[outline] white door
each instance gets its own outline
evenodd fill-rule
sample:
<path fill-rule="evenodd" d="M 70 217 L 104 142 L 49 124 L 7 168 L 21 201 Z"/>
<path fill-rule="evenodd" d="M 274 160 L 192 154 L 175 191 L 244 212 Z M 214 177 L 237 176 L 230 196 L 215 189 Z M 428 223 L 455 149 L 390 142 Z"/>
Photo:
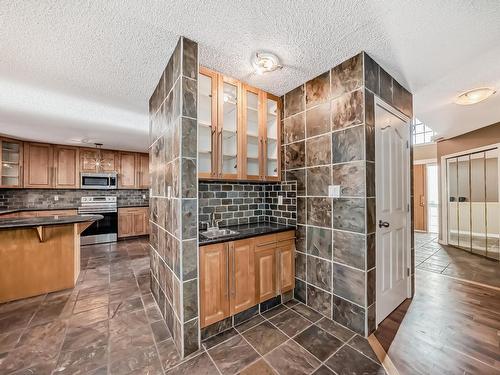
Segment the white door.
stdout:
<path fill-rule="evenodd" d="M 382 103 L 376 101 L 375 121 L 376 173 L 376 318 L 377 325 L 409 296 L 409 280 L 408 269 L 409 265 L 410 231 L 409 203 L 410 199 L 409 180 L 410 165 L 409 160 L 409 120 L 395 110 Z"/>

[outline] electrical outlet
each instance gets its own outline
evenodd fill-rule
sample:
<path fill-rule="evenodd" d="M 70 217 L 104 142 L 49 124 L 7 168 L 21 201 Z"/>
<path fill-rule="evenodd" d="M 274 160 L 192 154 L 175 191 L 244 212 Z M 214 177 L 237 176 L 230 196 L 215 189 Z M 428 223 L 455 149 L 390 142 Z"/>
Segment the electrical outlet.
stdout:
<path fill-rule="evenodd" d="M 278 198 L 278 205 L 282 205 L 283 203 L 283 196 L 279 195 Z"/>
<path fill-rule="evenodd" d="M 58 195 L 54 195 L 54 201 L 58 201 L 59 199 Z"/>
<path fill-rule="evenodd" d="M 146 195 L 144 193 L 142 196 L 142 199 L 146 199 Z"/>
<path fill-rule="evenodd" d="M 171 199 L 172 192 L 172 188 L 171 186 L 167 186 L 167 195 L 166 193 L 167 199 Z"/>
<path fill-rule="evenodd" d="M 338 198 L 341 196 L 341 185 L 329 185 L 328 189 L 329 193 L 329 197 Z"/>

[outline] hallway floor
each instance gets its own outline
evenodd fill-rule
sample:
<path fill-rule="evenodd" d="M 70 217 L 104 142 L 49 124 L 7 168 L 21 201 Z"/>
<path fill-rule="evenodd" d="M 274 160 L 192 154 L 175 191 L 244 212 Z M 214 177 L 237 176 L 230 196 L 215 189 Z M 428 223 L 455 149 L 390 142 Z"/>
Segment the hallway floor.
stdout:
<path fill-rule="evenodd" d="M 496 261 L 477 255 L 472 254 L 460 249 L 449 246 L 439 245 L 437 234 L 415 232 L 415 264 L 417 269 L 438 273 L 449 276 L 480 283 L 500 288 L 500 263 Z"/>
<path fill-rule="evenodd" d="M 401 375 L 456 374 L 478 374 L 491 375 L 500 374 L 500 290 L 482 287 L 471 283 L 452 279 L 436 273 L 416 270 L 416 292 L 414 298 L 404 302 L 379 325 L 375 335 Z"/>
<path fill-rule="evenodd" d="M 0 374 L 28 375 L 87 374 L 97 375 L 114 374 L 149 374 L 312 374 L 354 374 L 385 374 L 367 341 L 349 330 L 326 319 L 299 302 L 291 301 L 255 317 L 231 330 L 207 340 L 199 351 L 184 360 L 180 360 L 169 332 L 149 291 L 149 265 L 148 244 L 146 240 L 130 240 L 116 243 L 82 247 L 82 271 L 77 285 L 74 289 L 26 299 L 0 305 Z"/>

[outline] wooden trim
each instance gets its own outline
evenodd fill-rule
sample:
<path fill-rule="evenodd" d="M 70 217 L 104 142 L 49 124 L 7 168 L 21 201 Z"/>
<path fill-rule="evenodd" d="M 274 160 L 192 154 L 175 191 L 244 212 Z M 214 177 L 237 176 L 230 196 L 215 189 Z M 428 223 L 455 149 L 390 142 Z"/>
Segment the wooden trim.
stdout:
<path fill-rule="evenodd" d="M 232 179 L 238 180 L 241 176 L 241 164 L 239 161 L 240 145 L 237 138 L 237 169 L 235 174 L 225 174 L 223 171 L 223 151 L 222 147 L 223 145 L 222 132 L 224 128 L 224 112 L 223 110 L 224 100 L 218 100 L 218 122 L 217 126 L 218 132 L 218 162 L 218 177 L 225 180 Z M 218 78 L 218 93 L 224 93 L 224 83 L 227 83 L 236 86 L 237 100 L 236 106 L 237 114 L 236 118 L 237 122 L 236 126 L 238 139 L 239 137 L 241 122 L 241 82 L 235 79 L 219 74 Z"/>
<path fill-rule="evenodd" d="M 281 102 L 280 98 L 267 92 L 263 92 L 264 95 L 263 112 L 264 143 L 263 148 L 264 148 L 263 165 L 263 179 L 266 181 L 281 181 L 281 148 L 282 144 L 281 139 Z M 277 176 L 271 176 L 267 175 L 267 141 L 268 143 L 267 134 L 267 100 L 269 99 L 277 102 L 277 107 L 276 119 L 277 123 L 277 172 Z"/>
<path fill-rule="evenodd" d="M 218 178 L 218 132 L 218 85 L 218 78 L 219 74 L 216 72 L 207 68 L 200 66 L 199 69 L 199 74 L 205 75 L 211 79 L 211 93 L 212 97 L 211 104 L 211 121 L 212 125 L 211 134 L 211 169 L 212 169 L 210 173 L 199 173 L 199 178 L 204 179 L 213 179 Z"/>

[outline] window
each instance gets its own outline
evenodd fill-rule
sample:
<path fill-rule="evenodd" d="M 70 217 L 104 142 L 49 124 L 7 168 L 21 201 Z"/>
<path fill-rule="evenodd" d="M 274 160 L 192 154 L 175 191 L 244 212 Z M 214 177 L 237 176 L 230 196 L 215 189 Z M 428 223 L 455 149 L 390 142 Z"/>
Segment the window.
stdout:
<path fill-rule="evenodd" d="M 413 144 L 416 145 L 423 144 L 432 143 L 432 137 L 436 134 L 430 128 L 421 122 L 417 119 L 415 119 L 415 125 L 413 125 Z"/>

